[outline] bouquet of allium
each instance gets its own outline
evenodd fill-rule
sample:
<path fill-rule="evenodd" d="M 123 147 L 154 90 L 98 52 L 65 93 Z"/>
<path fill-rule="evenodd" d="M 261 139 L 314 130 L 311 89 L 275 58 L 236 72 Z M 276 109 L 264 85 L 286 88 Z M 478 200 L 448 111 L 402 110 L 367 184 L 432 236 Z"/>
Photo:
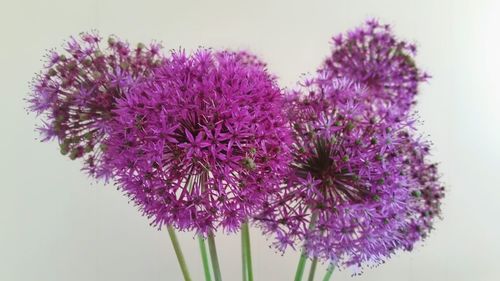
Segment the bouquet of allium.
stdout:
<path fill-rule="evenodd" d="M 131 48 L 128 43 L 111 36 L 105 45 L 96 33 L 86 33 L 69 40 L 64 53 L 50 52 L 45 70 L 35 79 L 29 109 L 43 116 L 41 130 L 42 140 L 57 139 L 61 153 L 73 159 L 83 158 L 84 170 L 95 178 L 114 181 L 118 186 L 158 228 L 167 227 L 185 280 L 191 280 L 187 265 L 176 237 L 176 230 L 194 231 L 198 237 L 206 280 L 222 280 L 214 236 L 215 231 L 221 229 L 228 233 L 241 231 L 243 280 L 253 280 L 249 231 L 249 224 L 262 228 L 263 233 L 274 237 L 272 245 L 282 252 L 289 248 L 300 249 L 301 255 L 294 280 L 302 280 L 307 260 L 312 260 L 308 278 L 313 281 L 318 261 L 330 263 L 323 280 L 329 280 L 335 267 L 361 268 L 381 263 L 399 250 L 410 250 L 427 236 L 440 212 L 440 202 L 445 194 L 435 165 L 429 159 L 430 144 L 416 132 L 414 124 L 418 121 L 412 111 L 419 83 L 430 77 L 418 69 L 414 63 L 415 46 L 395 38 L 389 27 L 370 19 L 363 27 L 333 38 L 333 49 L 315 75 L 307 77 L 293 90 L 281 90 L 274 75 L 267 73 L 266 64 L 249 52 L 201 49 L 189 54 L 181 50 L 162 55 L 160 45 L 155 43 Z"/>

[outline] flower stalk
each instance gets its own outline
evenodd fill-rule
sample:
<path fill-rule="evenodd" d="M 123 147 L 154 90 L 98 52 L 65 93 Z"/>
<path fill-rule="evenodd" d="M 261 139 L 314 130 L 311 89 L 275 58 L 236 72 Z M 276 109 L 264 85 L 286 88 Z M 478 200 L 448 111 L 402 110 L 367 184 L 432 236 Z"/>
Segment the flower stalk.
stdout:
<path fill-rule="evenodd" d="M 243 223 L 241 229 L 242 241 L 242 245 L 243 267 L 243 276 L 245 281 L 253 281 L 253 270 L 251 254 L 251 249 L 250 238 L 249 227 L 248 222 L 244 222 L 246 223 Z"/>
<path fill-rule="evenodd" d="M 312 261 L 309 274 L 308 279 L 308 281 L 312 281 L 314 280 L 315 272 L 317 267 L 317 263 L 318 261 L 317 257 L 314 257 Z"/>
<path fill-rule="evenodd" d="M 205 281 L 212 281 L 210 269 L 210 266 L 208 258 L 208 254 L 207 252 L 204 238 L 202 236 L 198 236 L 199 243 L 203 266 L 205 278 Z"/>
<path fill-rule="evenodd" d="M 307 252 L 304 245 L 299 262 L 297 268 L 295 276 L 294 281 L 301 281 L 303 276 L 305 267 L 307 260 Z M 309 230 L 311 230 L 315 226 L 317 218 L 317 213 L 313 213 L 311 216 L 311 220 L 309 226 Z"/>
<path fill-rule="evenodd" d="M 188 268 L 183 254 L 174 229 L 171 225 L 168 225 L 167 229 L 175 252 L 185 281 L 192 281 L 192 280 L 190 276 Z"/>
<path fill-rule="evenodd" d="M 332 262 L 328 267 L 325 275 L 323 279 L 323 281 L 329 281 L 335 268 L 335 266 Z"/>
<path fill-rule="evenodd" d="M 243 233 L 243 230 L 241 230 L 241 250 L 242 268 L 242 281 L 248 281 L 247 278 L 247 267 L 246 262 L 245 245 L 245 241 Z"/>
<path fill-rule="evenodd" d="M 331 276 L 332 278 L 333 270 L 335 269 L 335 265 L 332 263 L 331 263 L 326 270 L 326 273 L 324 279 L 323 277 L 323 281 L 330 281 Z"/>
<path fill-rule="evenodd" d="M 214 273 L 215 281 L 222 281 L 221 273 L 218 258 L 216 246 L 213 232 L 208 233 L 208 242 L 209 250 L 211 258 L 213 271 Z"/>
<path fill-rule="evenodd" d="M 303 250 L 298 264 L 295 276 L 294 281 L 301 281 L 304 271 L 305 266 L 307 259 L 307 255 L 304 250 Z"/>

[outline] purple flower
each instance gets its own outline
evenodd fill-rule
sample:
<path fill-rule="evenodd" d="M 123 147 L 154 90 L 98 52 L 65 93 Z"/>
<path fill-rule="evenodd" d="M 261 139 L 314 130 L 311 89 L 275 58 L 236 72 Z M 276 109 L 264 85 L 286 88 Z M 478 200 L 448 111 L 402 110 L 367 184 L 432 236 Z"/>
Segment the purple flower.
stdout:
<path fill-rule="evenodd" d="M 149 75 L 155 66 L 162 61 L 156 49 L 159 47 L 155 44 L 149 48 L 140 43 L 136 49 L 131 52 L 128 44 L 114 37 L 109 37 L 107 49 L 100 46 L 101 38 L 97 33 L 82 33 L 79 38 L 71 38 L 65 47 L 66 53 L 49 52 L 48 62 L 44 71 L 35 78 L 33 85 L 33 92 L 29 100 L 29 110 L 43 116 L 40 130 L 42 134 L 42 140 L 57 139 L 60 145 L 61 154 L 68 155 L 71 159 L 84 158 L 84 170 L 94 176 L 107 178 L 110 174 L 110 170 L 103 169 L 102 156 L 105 146 L 101 144 L 107 135 L 108 126 L 112 119 L 115 106 L 115 99 L 121 97 L 132 81 Z"/>
<path fill-rule="evenodd" d="M 344 266 L 380 263 L 395 251 L 409 244 L 410 238 L 404 233 L 416 223 L 406 214 L 415 214 L 412 192 L 415 179 L 401 172 L 408 168 L 406 149 L 420 149 L 416 143 L 409 144 L 408 139 L 412 131 L 411 120 L 406 119 L 396 122 L 381 118 L 366 101 L 371 99 L 372 91 L 358 83 L 343 79 L 327 82 L 312 79 L 302 90 L 289 93 L 288 115 L 294 134 L 293 160 L 290 171 L 286 178 L 287 185 L 274 195 L 255 219 L 263 226 L 265 232 L 277 237 L 275 245 L 280 251 L 291 245 L 290 241 L 303 242 L 308 254 Z"/>
<path fill-rule="evenodd" d="M 116 178 L 121 187 L 158 227 L 168 223 L 182 230 L 194 230 L 203 235 L 220 226 L 227 231 L 233 231 L 262 205 L 272 193 L 277 190 L 290 159 L 289 146 L 291 139 L 287 122 L 282 114 L 283 98 L 274 78 L 268 74 L 260 61 L 247 53 L 215 52 L 208 50 L 200 50 L 189 56 L 182 52 L 174 52 L 155 73 L 153 77 L 135 85 L 119 100 L 115 111 L 117 123 L 113 125 L 113 133 L 107 143 L 107 156 L 116 172 Z"/>
<path fill-rule="evenodd" d="M 414 60 L 416 49 L 415 45 L 398 39 L 393 34 L 389 26 L 380 24 L 375 20 L 368 20 L 365 25 L 349 32 L 345 36 L 340 34 L 333 37 L 333 46 L 330 54 L 318 71 L 323 80 L 330 81 L 335 78 L 344 77 L 364 84 L 371 93 L 370 98 L 370 103 L 375 104 L 378 110 L 385 109 L 381 117 L 392 119 L 398 119 L 404 116 L 415 102 L 414 98 L 417 93 L 419 82 L 426 81 L 429 76 L 417 67 Z"/>

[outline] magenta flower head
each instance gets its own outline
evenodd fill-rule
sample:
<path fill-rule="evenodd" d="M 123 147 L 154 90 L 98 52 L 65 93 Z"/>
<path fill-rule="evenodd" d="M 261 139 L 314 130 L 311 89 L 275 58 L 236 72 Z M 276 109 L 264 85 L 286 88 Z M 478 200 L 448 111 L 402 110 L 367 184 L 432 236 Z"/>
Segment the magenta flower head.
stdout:
<path fill-rule="evenodd" d="M 42 134 L 42 140 L 57 139 L 60 145 L 61 154 L 68 155 L 71 159 L 84 158 L 84 168 L 91 176 L 108 178 L 109 170 L 103 169 L 102 155 L 105 148 L 102 144 L 107 135 L 108 126 L 112 118 L 116 98 L 121 97 L 125 89 L 129 87 L 132 81 L 140 77 L 149 75 L 154 67 L 161 62 L 158 43 L 147 46 L 140 44 L 134 49 L 130 48 L 129 44 L 114 37 L 109 37 L 106 48 L 101 46 L 101 37 L 96 33 L 83 33 L 77 38 L 71 38 L 65 46 L 65 52 L 59 53 L 53 51 L 49 53 L 48 61 L 43 72 L 36 77 L 33 83 L 33 92 L 29 100 L 29 110 L 43 115 L 43 124 L 39 129 Z"/>
<path fill-rule="evenodd" d="M 288 116 L 294 132 L 294 143 L 292 167 L 287 178 L 287 186 L 275 195 L 256 218 L 267 232 L 277 237 L 275 244 L 280 251 L 302 240 L 308 256 L 330 261 L 339 266 L 361 266 L 365 264 L 379 264 L 396 250 L 406 245 L 407 237 L 402 230 L 410 228 L 407 213 L 412 212 L 410 183 L 413 179 L 401 172 L 406 159 L 402 149 L 406 148 L 408 135 L 413 129 L 411 119 L 392 122 L 382 118 L 365 103 L 373 92 L 361 84 L 344 79 L 338 79 L 326 83 L 322 80 L 312 80 L 304 85 L 304 90 L 290 93 Z"/>
<path fill-rule="evenodd" d="M 116 170 L 116 179 L 122 188 L 158 227 L 167 224 L 182 230 L 194 230 L 203 235 L 220 226 L 227 231 L 235 230 L 268 199 L 269 195 L 277 190 L 290 159 L 289 145 L 291 138 L 287 122 L 282 114 L 283 98 L 274 77 L 268 74 L 260 61 L 247 53 L 219 52 L 202 49 L 190 55 L 174 51 L 161 68 L 156 71 L 154 76 L 131 88 L 125 97 L 119 100 L 116 112 L 118 122 L 108 143 L 109 157 Z"/>
<path fill-rule="evenodd" d="M 333 45 L 331 53 L 324 62 L 319 71 L 328 81 L 338 77 L 345 77 L 363 83 L 371 93 L 372 103 L 382 103 L 387 107 L 391 107 L 391 111 L 386 111 L 386 118 L 397 119 L 406 114 L 415 102 L 414 98 L 417 93 L 419 83 L 426 80 L 429 76 L 418 68 L 415 63 L 416 46 L 396 38 L 392 32 L 389 25 L 381 25 L 375 20 L 368 20 L 365 25 L 349 32 L 345 35 L 341 34 L 333 37 Z"/>

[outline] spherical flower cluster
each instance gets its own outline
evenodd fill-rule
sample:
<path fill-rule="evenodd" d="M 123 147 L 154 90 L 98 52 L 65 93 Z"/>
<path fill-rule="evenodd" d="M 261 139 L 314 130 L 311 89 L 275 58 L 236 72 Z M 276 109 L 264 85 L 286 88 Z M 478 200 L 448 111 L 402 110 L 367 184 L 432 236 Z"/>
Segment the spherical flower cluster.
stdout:
<path fill-rule="evenodd" d="M 414 98 L 418 91 L 418 84 L 427 79 L 428 75 L 420 70 L 413 61 L 416 53 L 416 45 L 397 39 L 392 32 L 389 25 L 381 25 L 375 20 L 368 20 L 365 26 L 352 30 L 345 35 L 341 34 L 333 37 L 333 44 L 332 51 L 318 71 L 324 79 L 329 80 L 340 77 L 348 78 L 366 85 L 368 90 L 372 92 L 370 96 L 371 103 L 378 104 L 378 109 L 384 110 L 382 117 L 392 119 L 400 119 L 406 114 L 415 102 Z"/>
<path fill-rule="evenodd" d="M 411 250 L 416 242 L 421 241 L 432 228 L 433 220 L 440 214 L 440 202 L 445 192 L 439 181 L 436 165 L 429 162 L 429 144 L 415 137 L 414 121 L 410 107 L 414 105 L 419 83 L 425 81 L 429 77 L 417 68 L 413 60 L 416 49 L 414 45 L 396 39 L 389 27 L 370 19 L 366 26 L 333 38 L 334 46 L 331 54 L 319 69 L 317 75 L 300 84 L 300 89 L 288 93 L 287 116 L 293 130 L 293 159 L 285 185 L 264 207 L 262 212 L 255 217 L 266 232 L 276 236 L 275 245 L 281 252 L 302 242 L 306 254 L 311 257 L 327 260 L 338 266 L 358 266 L 379 264 L 398 250 Z"/>
<path fill-rule="evenodd" d="M 57 139 L 60 145 L 61 154 L 68 155 L 71 159 L 84 158 L 84 170 L 96 177 L 108 177 L 111 172 L 102 168 L 102 154 L 105 147 L 101 145 L 107 134 L 108 125 L 112 118 L 116 98 L 122 96 L 125 89 L 137 78 L 148 76 L 161 61 L 159 44 L 144 45 L 140 43 L 135 49 L 131 49 L 127 43 L 114 37 L 108 39 L 107 48 L 101 48 L 101 37 L 95 33 L 83 33 L 77 38 L 71 38 L 65 47 L 65 52 L 61 53 L 51 51 L 44 71 L 36 77 L 33 83 L 33 92 L 29 100 L 29 110 L 43 115 L 43 123 L 39 129 L 42 134 L 42 140 Z"/>
<path fill-rule="evenodd" d="M 109 162 L 116 170 L 116 179 L 121 187 L 156 225 L 172 225 L 181 230 L 194 230 L 203 236 L 219 226 L 228 231 L 233 231 L 262 205 L 279 186 L 282 174 L 286 171 L 290 156 L 289 150 L 290 130 L 281 111 L 284 101 L 274 78 L 268 74 L 260 61 L 247 53 L 217 52 L 201 49 L 191 55 L 175 51 L 150 79 L 134 85 L 124 97 L 119 100 L 115 111 L 117 123 L 113 125 L 113 133 L 107 142 Z"/>
<path fill-rule="evenodd" d="M 281 251 L 301 245 L 307 256 L 328 261 L 337 266 L 344 267 L 380 264 L 398 250 L 410 250 L 432 230 L 435 218 L 439 216 L 444 190 L 435 164 L 430 161 L 430 144 L 416 135 L 412 111 L 419 84 L 429 77 L 414 64 L 415 45 L 396 39 L 389 27 L 371 19 L 364 26 L 333 38 L 334 45 L 331 53 L 311 79 L 306 79 L 295 91 L 281 91 L 275 77 L 267 73 L 266 64 L 250 52 L 217 51 L 201 49 L 189 55 L 182 51 L 174 51 L 168 56 L 161 56 L 159 44 L 130 46 L 125 42 L 111 36 L 104 49 L 98 34 L 85 33 L 67 43 L 64 53 L 50 52 L 47 66 L 35 79 L 29 109 L 43 116 L 42 140 L 58 139 L 61 153 L 73 159 L 83 158 L 85 171 L 97 178 L 113 178 L 119 187 L 157 227 L 172 226 L 180 230 L 193 230 L 204 237 L 219 229 L 232 232 L 251 219 L 276 238 L 274 245 Z"/>
<path fill-rule="evenodd" d="M 363 85 L 345 80 L 337 80 L 328 85 L 323 82 L 307 85 L 305 96 L 299 92 L 291 93 L 288 113 L 291 124 L 294 130 L 294 144 L 292 168 L 287 178 L 287 186 L 281 190 L 256 218 L 263 225 L 265 230 L 276 235 L 278 248 L 282 250 L 298 241 L 304 241 L 307 252 L 310 256 L 330 260 L 340 265 L 360 265 L 365 262 L 379 263 L 405 241 L 399 231 L 407 225 L 407 213 L 411 210 L 408 201 L 411 195 L 408 187 L 408 177 L 399 172 L 405 160 L 399 149 L 412 123 L 385 122 L 369 109 L 364 102 L 370 93 Z"/>

